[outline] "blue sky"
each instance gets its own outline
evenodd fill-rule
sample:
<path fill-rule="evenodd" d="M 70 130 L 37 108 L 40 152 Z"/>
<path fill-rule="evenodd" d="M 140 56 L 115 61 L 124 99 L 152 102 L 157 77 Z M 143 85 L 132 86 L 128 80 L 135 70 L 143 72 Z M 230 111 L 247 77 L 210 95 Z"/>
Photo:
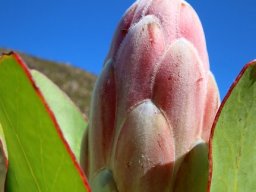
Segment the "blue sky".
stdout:
<path fill-rule="evenodd" d="M 95 74 L 99 74 L 104 59 L 108 51 L 115 28 L 123 13 L 133 2 L 132 0 L 113 1 L 77 0 L 6 0 L 1 2 L 0 11 L 1 24 L 0 37 L 0 47 L 10 48 L 48 59 L 72 64 Z M 187 0 L 197 12 L 202 22 L 205 32 L 210 60 L 212 70 L 216 78 L 222 98 L 224 96 L 236 76 L 244 65 L 256 57 L 256 22 L 255 0 L 216 0 L 212 1 L 202 0 Z"/>

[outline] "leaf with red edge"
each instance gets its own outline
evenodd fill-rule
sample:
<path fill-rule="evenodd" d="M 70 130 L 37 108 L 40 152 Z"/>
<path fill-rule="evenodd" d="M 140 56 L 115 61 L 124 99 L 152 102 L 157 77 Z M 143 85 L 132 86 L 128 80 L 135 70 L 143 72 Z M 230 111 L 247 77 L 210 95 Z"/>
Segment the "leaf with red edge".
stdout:
<path fill-rule="evenodd" d="M 210 162 L 210 178 L 208 191 L 215 192 L 234 192 L 232 191 L 247 192 L 256 191 L 256 184 L 255 180 L 256 170 L 256 138 L 256 120 L 255 116 L 256 112 L 256 61 L 254 61 L 245 66 L 231 87 L 222 104 L 218 112 L 214 122 L 210 140 L 209 156 Z"/>
<path fill-rule="evenodd" d="M 75 155 L 78 161 L 80 160 L 80 151 L 83 133 L 87 127 L 87 122 L 84 116 L 69 98 L 66 94 L 61 91 L 57 86 L 44 75 L 37 71 L 31 69 L 31 73 L 35 83 L 42 93 L 44 98 L 54 114 L 59 125 L 62 131 L 64 136 L 68 143 L 71 149 Z"/>
<path fill-rule="evenodd" d="M 75 157 L 65 139 L 57 122 L 56 118 L 46 102 L 41 92 L 36 85 L 29 70 L 16 53 L 12 53 L 8 55 L 3 55 L 0 59 L 0 122 L 2 126 L 6 141 L 8 152 L 9 168 L 6 183 L 6 190 L 9 191 L 65 191 L 69 192 L 72 191 L 90 191 L 87 180 L 80 167 Z"/>

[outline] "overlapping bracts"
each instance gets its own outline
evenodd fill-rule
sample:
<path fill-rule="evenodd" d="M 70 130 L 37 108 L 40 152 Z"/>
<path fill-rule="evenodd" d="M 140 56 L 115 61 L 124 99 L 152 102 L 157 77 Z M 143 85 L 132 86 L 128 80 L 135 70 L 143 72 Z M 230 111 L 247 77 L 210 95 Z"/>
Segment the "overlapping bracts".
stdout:
<path fill-rule="evenodd" d="M 199 18 L 191 6 L 182 0 L 141 0 L 135 2 L 127 11 L 123 17 L 116 31 L 109 53 L 106 58 L 103 70 L 97 82 L 94 92 L 90 116 L 89 129 L 84 139 L 81 163 L 89 177 L 93 191 L 117 191 L 121 192 L 162 191 L 173 191 L 174 181 L 183 158 L 200 139 L 208 142 L 210 131 L 214 117 L 219 105 L 219 93 L 213 76 L 210 71 L 204 33 Z"/>

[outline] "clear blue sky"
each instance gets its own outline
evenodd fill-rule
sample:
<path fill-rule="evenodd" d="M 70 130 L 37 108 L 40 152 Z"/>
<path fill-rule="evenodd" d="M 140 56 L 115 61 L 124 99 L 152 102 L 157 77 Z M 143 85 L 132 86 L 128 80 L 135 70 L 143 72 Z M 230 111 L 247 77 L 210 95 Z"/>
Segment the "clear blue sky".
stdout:
<path fill-rule="evenodd" d="M 104 59 L 107 53 L 116 26 L 123 13 L 133 2 L 132 0 L 109 1 L 101 0 L 99 1 L 93 0 L 1 0 L 0 13 L 1 22 L 0 33 L 0 47 L 10 48 L 48 59 L 57 61 L 66 62 L 91 72 L 95 74 L 99 74 Z M 223 97 L 236 76 L 244 64 L 256 57 L 256 1 L 254 0 L 194 0 L 187 0 L 197 12 L 202 21 L 206 36 L 208 49 L 212 71 L 215 75 L 221 93 L 221 97 Z"/>

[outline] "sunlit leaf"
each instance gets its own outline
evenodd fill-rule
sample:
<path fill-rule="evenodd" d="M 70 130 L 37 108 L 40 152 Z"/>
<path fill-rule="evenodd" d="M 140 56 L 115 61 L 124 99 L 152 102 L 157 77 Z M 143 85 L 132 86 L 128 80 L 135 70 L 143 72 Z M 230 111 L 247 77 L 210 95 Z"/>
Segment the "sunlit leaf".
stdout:
<path fill-rule="evenodd" d="M 255 180 L 256 170 L 256 116 L 255 118 L 256 110 L 256 62 L 252 62 L 245 67 L 235 81 L 224 100 L 216 117 L 210 143 L 210 163 L 211 179 L 210 192 L 249 192 L 256 191 L 256 184 Z"/>
<path fill-rule="evenodd" d="M 45 76 L 38 71 L 32 70 L 31 73 L 34 80 L 36 84 L 41 91 L 47 103 L 54 114 L 61 129 L 64 135 L 64 136 L 75 155 L 78 161 L 80 160 L 80 150 L 82 139 L 83 134 L 87 126 L 87 122 L 79 110 L 67 96 L 51 81 Z"/>
<path fill-rule="evenodd" d="M 62 133 L 58 125 L 55 117 L 46 103 L 44 98 L 34 82 L 30 73 L 19 57 L 14 53 L 9 55 L 5 55 L 0 58 L 0 120 L 5 136 L 8 152 L 9 163 L 6 187 L 6 191 L 20 191 L 24 192 L 31 191 L 68 191 L 87 191 L 87 181 L 81 170 Z"/>

